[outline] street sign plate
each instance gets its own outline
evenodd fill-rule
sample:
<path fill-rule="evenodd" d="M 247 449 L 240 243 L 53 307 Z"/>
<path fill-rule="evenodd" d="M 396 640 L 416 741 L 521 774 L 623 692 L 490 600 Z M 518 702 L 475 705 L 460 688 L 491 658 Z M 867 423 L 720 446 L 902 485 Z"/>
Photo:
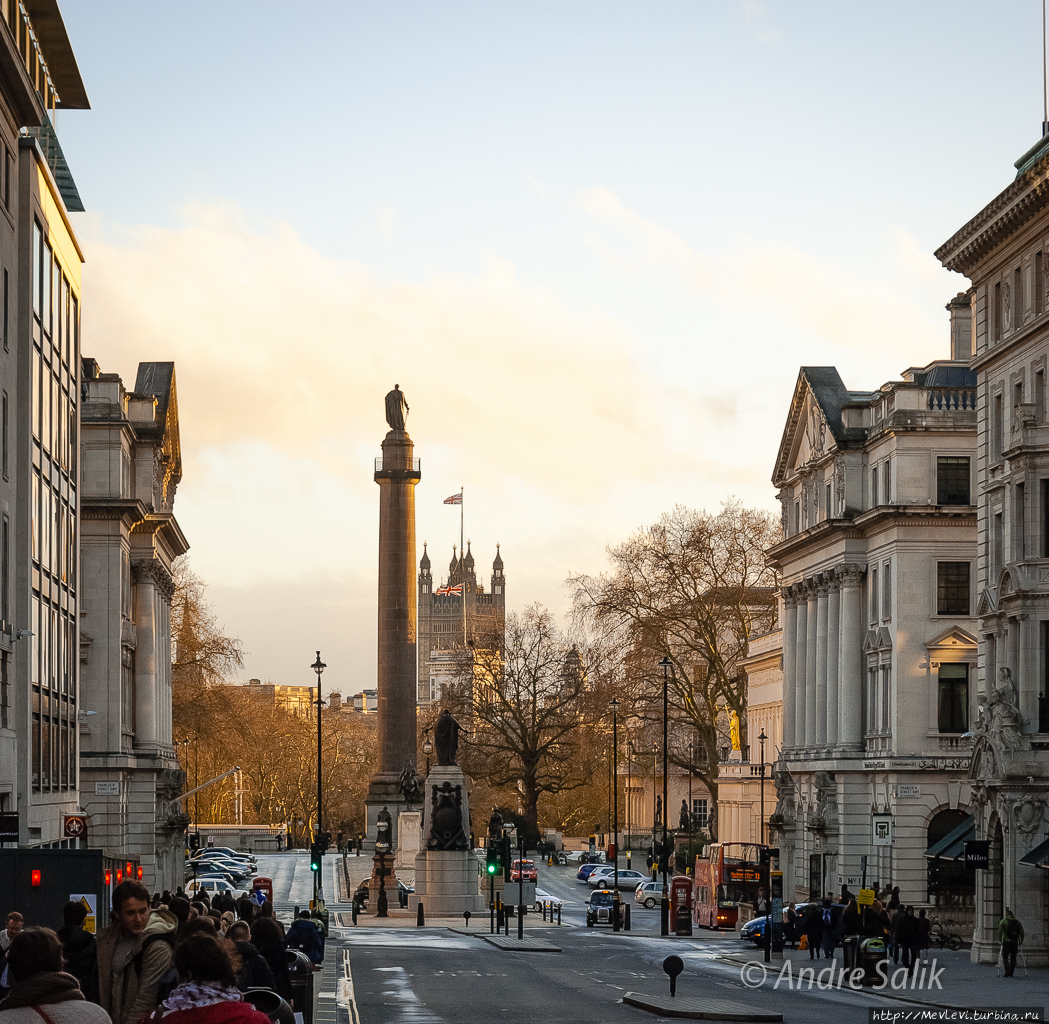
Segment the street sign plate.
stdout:
<path fill-rule="evenodd" d="M 872 906 L 875 900 L 875 890 L 871 889 L 861 889 L 857 898 L 857 904 L 861 906 Z"/>
<path fill-rule="evenodd" d="M 120 795 L 120 781 L 101 781 L 95 783 L 95 795 Z"/>

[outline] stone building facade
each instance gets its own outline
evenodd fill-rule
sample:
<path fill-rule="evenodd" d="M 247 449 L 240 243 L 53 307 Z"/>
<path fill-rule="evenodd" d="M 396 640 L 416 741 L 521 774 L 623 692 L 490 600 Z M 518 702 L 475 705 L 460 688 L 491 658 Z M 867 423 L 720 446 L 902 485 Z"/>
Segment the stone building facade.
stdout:
<path fill-rule="evenodd" d="M 481 645 L 491 642 L 492 637 L 502 638 L 505 626 L 506 582 L 499 545 L 493 562 L 490 592 L 485 592 L 484 586 L 477 581 L 475 562 L 468 542 L 465 556 L 460 557 L 454 549 L 447 584 L 434 586 L 431 563 L 425 544 L 418 577 L 418 705 L 423 706 L 439 699 L 445 688 L 456 680 L 462 672 L 461 659 L 469 641 Z M 455 594 L 446 591 L 460 587 Z"/>
<path fill-rule="evenodd" d="M 84 208 L 53 127 L 56 109 L 88 109 L 89 103 L 57 2 L 0 0 L 0 635 L 0 810 L 19 813 L 19 845 L 76 846 L 84 842 L 65 833 L 66 818 L 79 812 L 77 745 L 78 694 L 77 631 L 79 591 L 77 545 L 79 509 L 79 321 L 82 254 L 69 215 Z"/>
<path fill-rule="evenodd" d="M 990 962 L 998 955 L 994 929 L 1006 906 L 1014 909 L 1024 922 L 1028 962 L 1049 963 L 1049 824 L 1045 812 L 1049 787 L 1049 717 L 1046 698 L 1049 669 L 1049 426 L 1045 388 L 1049 347 L 1049 139 L 1045 137 L 1016 163 L 1016 179 L 935 253 L 944 266 L 970 279 L 974 350 L 971 364 L 978 376 L 976 502 L 979 517 L 977 571 L 979 662 L 978 715 L 972 723 L 976 741 L 970 773 L 974 837 L 989 844 L 988 869 L 977 871 L 977 908 L 972 958 Z"/>
<path fill-rule="evenodd" d="M 972 903 L 972 879 L 954 877 L 938 892 L 931 892 L 926 851 L 963 817 L 968 798 L 968 734 L 975 720 L 976 618 L 975 376 L 969 369 L 969 305 L 951 302 L 951 359 L 904 371 L 902 379 L 865 392 L 848 391 L 833 367 L 802 367 L 772 476 L 781 500 L 784 539 L 769 552 L 783 576 L 783 667 L 782 750 L 776 769 L 777 802 L 770 819 L 771 842 L 782 849 L 785 898 L 800 899 L 860 885 L 862 856 L 868 858 L 867 882 L 899 883 L 909 902 Z"/>
<path fill-rule="evenodd" d="M 783 632 L 778 628 L 750 640 L 747 657 L 739 663 L 746 676 L 747 730 L 748 750 L 739 752 L 740 757 L 720 761 L 718 779 L 718 839 L 723 842 L 759 843 L 763 841 L 761 822 L 773 812 L 776 802 L 772 765 L 782 747 L 783 689 Z M 761 769 L 761 744 L 757 738 L 763 734 L 767 737 L 764 747 L 764 784 Z"/>
<path fill-rule="evenodd" d="M 176 759 L 172 733 L 171 638 L 172 562 L 189 549 L 173 513 L 173 500 L 182 473 L 174 364 L 140 363 L 134 391 L 126 391 L 118 374 L 100 373 L 93 359 L 83 360 L 81 471 L 81 546 L 82 572 L 79 643 L 82 716 L 80 731 L 81 800 L 88 817 L 89 841 L 116 858 L 138 860 L 143 869 L 143 881 L 152 892 L 177 886 L 183 879 L 184 823 L 181 806 L 171 803 L 181 794 L 184 776 Z"/>

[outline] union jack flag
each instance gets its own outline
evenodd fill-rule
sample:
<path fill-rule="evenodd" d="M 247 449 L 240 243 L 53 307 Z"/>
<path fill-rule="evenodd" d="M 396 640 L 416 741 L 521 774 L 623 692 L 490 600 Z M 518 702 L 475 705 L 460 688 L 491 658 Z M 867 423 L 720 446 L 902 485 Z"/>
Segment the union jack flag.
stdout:
<path fill-rule="evenodd" d="M 453 505 L 462 505 L 463 494 L 461 490 L 459 493 L 446 498 L 443 502 L 444 504 Z"/>
<path fill-rule="evenodd" d="M 463 587 L 462 584 L 453 586 L 444 586 L 438 587 L 435 591 L 435 596 L 448 595 L 462 596 Z"/>

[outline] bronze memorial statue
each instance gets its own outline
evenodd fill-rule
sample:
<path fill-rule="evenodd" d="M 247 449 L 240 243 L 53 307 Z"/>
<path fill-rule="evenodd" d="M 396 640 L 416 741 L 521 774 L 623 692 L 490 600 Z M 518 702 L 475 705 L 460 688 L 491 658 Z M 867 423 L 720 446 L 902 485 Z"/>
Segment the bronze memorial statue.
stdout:
<path fill-rule="evenodd" d="M 687 833 L 690 829 L 690 816 L 688 808 L 687 800 L 682 799 L 679 817 L 679 831 Z"/>
<path fill-rule="evenodd" d="M 438 718 L 434 731 L 434 743 L 438 766 L 453 766 L 457 764 L 456 759 L 460 731 L 465 732 L 446 707 Z"/>
<path fill-rule="evenodd" d="M 399 788 L 406 801 L 407 809 L 411 810 L 412 804 L 419 800 L 421 793 L 419 777 L 416 773 L 414 763 L 409 759 L 405 763 L 399 779 Z"/>
<path fill-rule="evenodd" d="M 409 407 L 405 399 L 404 393 L 399 390 L 399 385 L 395 384 L 394 390 L 388 393 L 385 398 L 386 419 L 391 429 L 404 430 Z"/>

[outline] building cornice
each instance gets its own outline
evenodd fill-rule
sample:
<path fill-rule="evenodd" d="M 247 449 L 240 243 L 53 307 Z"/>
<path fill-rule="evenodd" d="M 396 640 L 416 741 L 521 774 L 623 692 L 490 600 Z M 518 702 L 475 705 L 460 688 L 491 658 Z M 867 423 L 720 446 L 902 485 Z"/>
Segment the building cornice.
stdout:
<path fill-rule="evenodd" d="M 80 517 L 82 521 L 110 521 L 119 520 L 130 530 L 146 518 L 148 511 L 146 505 L 138 499 L 128 498 L 96 497 L 81 497 Z"/>
<path fill-rule="evenodd" d="M 977 506 L 889 505 L 868 510 L 851 519 L 835 519 L 825 520 L 768 548 L 767 552 L 774 565 L 811 547 L 823 547 L 830 539 L 865 539 L 874 528 L 892 524 L 903 526 L 926 526 L 932 521 L 939 526 L 969 527 L 977 525 Z"/>
<path fill-rule="evenodd" d="M 945 268 L 959 272 L 971 278 L 973 269 L 988 255 L 1049 205 L 1049 152 L 1042 155 L 1030 168 L 1018 174 L 1016 179 L 939 248 L 934 253 Z"/>

